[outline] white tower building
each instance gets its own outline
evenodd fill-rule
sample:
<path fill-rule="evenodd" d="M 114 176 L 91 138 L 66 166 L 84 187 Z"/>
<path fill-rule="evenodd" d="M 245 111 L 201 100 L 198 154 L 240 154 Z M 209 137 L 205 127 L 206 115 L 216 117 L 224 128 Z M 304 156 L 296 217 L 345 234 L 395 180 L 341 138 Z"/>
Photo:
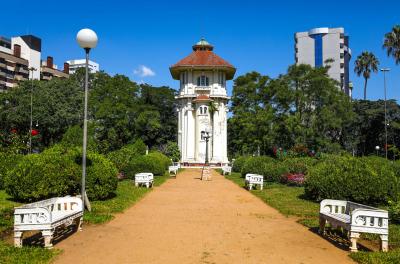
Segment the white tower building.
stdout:
<path fill-rule="evenodd" d="M 202 39 L 193 46 L 193 52 L 188 56 L 169 68 L 173 78 L 180 81 L 180 89 L 177 97 L 178 103 L 178 143 L 181 153 L 181 162 L 191 165 L 198 165 L 205 162 L 206 148 L 206 141 L 202 139 L 201 132 L 209 129 L 211 136 L 208 148 L 208 158 L 211 164 L 228 163 L 227 150 L 227 116 L 228 108 L 227 104 L 229 97 L 227 96 L 226 81 L 233 78 L 236 70 L 232 65 L 218 56 L 213 51 L 213 46 L 209 44 L 206 40 Z"/>

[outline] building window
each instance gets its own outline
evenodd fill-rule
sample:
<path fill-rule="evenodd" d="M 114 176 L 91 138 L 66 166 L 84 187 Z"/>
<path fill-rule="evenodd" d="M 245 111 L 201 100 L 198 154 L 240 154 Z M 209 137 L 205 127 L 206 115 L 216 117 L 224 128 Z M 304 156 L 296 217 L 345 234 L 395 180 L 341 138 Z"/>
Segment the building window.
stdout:
<path fill-rule="evenodd" d="M 323 65 L 323 35 L 321 34 L 317 34 L 313 36 L 314 40 L 315 52 L 315 67 L 322 67 Z"/>
<path fill-rule="evenodd" d="M 197 80 L 197 86 L 209 86 L 209 78 L 204 75 L 202 75 L 198 77 Z"/>
<path fill-rule="evenodd" d="M 200 106 L 199 108 L 199 112 L 202 116 L 203 115 L 207 114 L 207 107 L 205 106 Z"/>
<path fill-rule="evenodd" d="M 225 85 L 225 76 L 223 72 L 218 72 L 218 84 L 222 87 L 226 86 Z"/>

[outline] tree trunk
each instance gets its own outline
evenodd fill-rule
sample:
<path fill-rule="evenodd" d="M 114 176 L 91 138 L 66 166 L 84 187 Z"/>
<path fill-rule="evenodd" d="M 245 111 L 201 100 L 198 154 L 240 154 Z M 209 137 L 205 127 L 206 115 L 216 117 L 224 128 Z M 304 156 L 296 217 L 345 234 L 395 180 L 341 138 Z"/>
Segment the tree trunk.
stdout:
<path fill-rule="evenodd" d="M 367 93 L 367 82 L 368 80 L 369 79 L 365 78 L 364 89 L 364 100 L 368 100 L 366 99 Z"/>

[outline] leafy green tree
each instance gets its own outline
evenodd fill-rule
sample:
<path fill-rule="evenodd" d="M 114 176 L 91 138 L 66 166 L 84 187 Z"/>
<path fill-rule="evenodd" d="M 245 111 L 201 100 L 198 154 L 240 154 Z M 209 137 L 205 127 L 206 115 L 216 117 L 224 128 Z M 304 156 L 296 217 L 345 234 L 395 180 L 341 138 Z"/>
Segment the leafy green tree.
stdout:
<path fill-rule="evenodd" d="M 361 55 L 358 56 L 355 62 L 355 66 L 354 70 L 357 75 L 359 76 L 363 75 L 364 79 L 364 100 L 366 100 L 367 94 L 367 84 L 369 77 L 370 79 L 371 71 L 376 73 L 378 70 L 379 62 L 378 60 L 373 53 L 367 51 L 363 51 Z"/>
<path fill-rule="evenodd" d="M 400 64 L 400 25 L 395 25 L 392 29 L 392 31 L 385 34 L 384 45 L 383 43 L 383 48 L 387 50 L 387 54 L 388 56 L 392 56 L 395 60 L 396 64 Z"/>
<path fill-rule="evenodd" d="M 151 146 L 155 146 L 159 144 L 159 135 L 161 131 L 162 127 L 160 120 L 160 116 L 159 112 L 155 111 L 142 111 L 144 112 L 140 112 L 136 120 L 136 125 L 135 129 L 137 133 L 140 137 L 145 143 L 146 145 Z"/>
<path fill-rule="evenodd" d="M 356 114 L 353 120 L 345 129 L 343 134 L 344 146 L 351 146 L 351 148 L 346 148 L 350 151 L 353 151 L 355 155 L 367 155 L 376 154 L 375 146 L 380 146 L 380 149 L 384 150 L 385 145 L 384 110 L 384 104 L 383 100 L 373 101 L 356 100 L 352 102 L 353 110 Z M 388 146 L 400 146 L 400 106 L 393 100 L 387 100 L 387 116 L 389 125 L 388 128 Z"/>
<path fill-rule="evenodd" d="M 340 91 L 338 82 L 330 78 L 327 73 L 329 67 L 314 68 L 308 65 L 295 65 L 288 68 L 288 73 L 275 79 L 271 79 L 254 72 L 238 77 L 234 82 L 231 110 L 233 114 L 228 123 L 228 130 L 229 148 L 231 152 L 239 154 L 256 154 L 259 150 L 260 154 L 268 154 L 275 145 L 288 150 L 297 145 L 305 145 L 309 150 L 333 152 L 341 148 L 340 144 L 343 133 L 343 127 L 351 121 L 353 117 L 350 98 Z"/>
<path fill-rule="evenodd" d="M 50 81 L 33 81 L 33 123 L 38 125 L 35 129 L 39 130 L 41 141 L 36 143 L 41 146 L 34 145 L 34 147 L 40 147 L 48 146 L 60 140 L 67 129 L 70 125 L 78 124 L 81 120 L 83 110 L 82 105 L 83 94 L 81 88 L 74 78 L 64 80 L 58 79 L 54 79 Z M 19 135 L 29 135 L 30 115 L 30 107 L 31 81 L 24 81 L 19 83 L 19 86 L 5 93 L 0 94 L 0 126 L 3 134 L 8 135 L 11 130 L 15 129 Z"/>

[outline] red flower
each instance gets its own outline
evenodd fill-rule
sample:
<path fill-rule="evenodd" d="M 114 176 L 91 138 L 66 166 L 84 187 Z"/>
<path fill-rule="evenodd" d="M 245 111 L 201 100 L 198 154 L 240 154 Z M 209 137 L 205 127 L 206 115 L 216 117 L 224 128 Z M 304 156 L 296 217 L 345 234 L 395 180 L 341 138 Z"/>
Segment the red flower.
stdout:
<path fill-rule="evenodd" d="M 15 129 L 11 129 L 11 133 L 16 134 L 17 132 L 18 131 L 14 128 Z"/>
<path fill-rule="evenodd" d="M 33 136 L 35 136 L 39 134 L 39 131 L 35 129 L 32 129 L 31 134 Z"/>

